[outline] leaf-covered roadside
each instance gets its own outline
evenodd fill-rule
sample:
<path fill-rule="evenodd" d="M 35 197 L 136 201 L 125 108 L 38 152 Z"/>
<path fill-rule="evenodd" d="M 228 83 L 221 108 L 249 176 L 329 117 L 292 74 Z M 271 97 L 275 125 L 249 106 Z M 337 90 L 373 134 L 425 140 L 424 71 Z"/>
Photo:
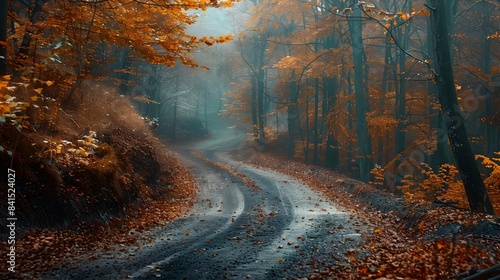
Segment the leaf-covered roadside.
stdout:
<path fill-rule="evenodd" d="M 484 269 L 500 263 L 500 225 L 494 221 L 493 217 L 455 208 L 437 205 L 422 205 L 405 203 L 387 194 L 383 194 L 371 186 L 345 177 L 333 171 L 276 158 L 263 154 L 257 154 L 250 163 L 259 167 L 276 170 L 302 180 L 313 188 L 347 209 L 352 209 L 361 220 L 377 227 L 372 232 L 364 235 L 366 243 L 359 246 L 359 251 L 349 251 L 344 260 L 332 261 L 329 269 L 315 270 L 309 279 L 323 279 L 327 278 L 344 279 L 454 279 L 479 269 Z"/>
<path fill-rule="evenodd" d="M 16 244 L 16 276 L 20 279 L 34 278 L 40 273 L 56 266 L 68 264 L 83 257 L 94 258 L 99 254 L 104 254 L 118 244 L 123 251 L 127 248 L 140 248 L 141 242 L 148 241 L 143 232 L 156 226 L 163 225 L 186 212 L 193 203 L 197 193 L 196 183 L 192 175 L 152 133 L 137 113 L 131 110 L 130 101 L 110 93 L 101 96 L 98 103 L 91 103 L 74 110 L 61 111 L 55 116 L 58 126 L 54 129 L 33 128 L 37 123 L 36 117 L 20 132 L 8 124 L 0 125 L 0 144 L 13 150 L 12 167 L 18 175 L 16 212 L 19 228 Z M 5 153 L 0 153 L 2 164 L 10 163 L 11 158 Z M 8 278 L 6 265 L 0 269 L 0 278 Z M 0 261 L 6 262 L 7 254 L 1 254 Z M 7 242 L 1 242 L 2 249 L 7 246 Z M 76 154 L 73 150 L 83 151 Z M 107 104 L 113 104 L 111 109 Z"/>
<path fill-rule="evenodd" d="M 162 153 L 164 157 L 163 164 L 168 164 L 171 174 L 167 180 L 173 182 L 171 187 L 162 191 L 161 197 L 155 199 L 146 198 L 140 204 L 127 206 L 124 217 L 111 219 L 109 223 L 97 222 L 81 222 L 60 230 L 39 230 L 30 232 L 17 241 L 18 248 L 19 270 L 17 275 L 24 279 L 34 278 L 42 272 L 63 264 L 77 263 L 76 260 L 87 259 L 93 259 L 100 255 L 110 253 L 112 248 L 118 246 L 119 250 L 123 252 L 133 250 L 139 250 L 142 243 L 150 241 L 144 232 L 154 227 L 163 225 L 187 212 L 190 208 L 196 196 L 197 190 L 195 182 L 186 167 L 181 164 L 170 154 L 164 149 Z M 1 261 L 6 262 L 5 255 L 1 255 Z M 3 266 L 0 275 L 6 273 Z"/>

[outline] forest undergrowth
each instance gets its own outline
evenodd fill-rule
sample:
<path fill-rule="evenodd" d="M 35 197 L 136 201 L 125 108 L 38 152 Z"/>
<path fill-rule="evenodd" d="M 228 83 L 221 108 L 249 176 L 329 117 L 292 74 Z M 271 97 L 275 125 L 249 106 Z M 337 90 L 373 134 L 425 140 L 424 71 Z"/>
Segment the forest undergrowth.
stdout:
<path fill-rule="evenodd" d="M 25 279 L 30 279 L 54 266 L 72 262 L 83 257 L 91 259 L 107 252 L 115 245 L 122 245 L 123 250 L 129 247 L 139 250 L 143 241 L 148 241 L 143 232 L 154 227 L 163 225 L 187 212 L 193 203 L 197 192 L 195 180 L 187 169 L 160 141 L 136 112 L 128 98 L 120 96 L 105 86 L 92 87 L 77 109 L 60 109 L 56 112 L 47 112 L 37 108 L 27 113 L 30 117 L 21 131 L 9 124 L 0 124 L 0 145 L 13 152 L 13 160 L 8 153 L 0 153 L 3 170 L 10 168 L 15 170 L 17 178 L 17 189 L 16 214 L 19 220 L 16 257 L 19 262 L 17 275 Z M 7 255 L 3 254 L 0 259 L 4 264 L 7 260 Z M 0 276 L 6 272 L 7 267 L 3 266 Z M 2 247 L 6 247 L 8 242 L 2 242 Z"/>
<path fill-rule="evenodd" d="M 349 250 L 343 260 L 333 260 L 328 269 L 314 271 L 309 279 L 462 279 L 500 263 L 500 225 L 497 218 L 444 204 L 408 202 L 391 194 L 385 193 L 372 186 L 352 179 L 331 170 L 288 160 L 283 156 L 266 153 L 257 153 L 248 163 L 258 167 L 275 170 L 299 179 L 344 208 L 348 209 L 361 220 L 375 226 L 372 232 L 363 234 L 366 242 L 359 245 L 358 250 Z M 497 270 L 488 277 L 500 274 Z M 484 279 L 480 277 L 470 279 Z"/>

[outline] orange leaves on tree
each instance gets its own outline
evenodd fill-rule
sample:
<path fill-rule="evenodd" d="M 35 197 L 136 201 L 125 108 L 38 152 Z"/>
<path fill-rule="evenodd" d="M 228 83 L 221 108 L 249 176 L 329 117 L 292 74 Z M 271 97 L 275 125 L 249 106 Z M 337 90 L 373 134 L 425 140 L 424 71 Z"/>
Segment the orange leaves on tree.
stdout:
<path fill-rule="evenodd" d="M 425 16 L 430 16 L 429 10 L 428 12 L 426 9 L 423 9 L 419 11 L 418 14 Z"/>
<path fill-rule="evenodd" d="M 489 171 L 487 176 L 484 181 L 484 182 L 487 187 L 493 205 L 496 210 L 497 214 L 500 210 L 500 152 L 495 152 L 493 157 L 489 157 L 482 155 L 477 155 L 476 159 L 480 160 L 483 167 Z"/>
<path fill-rule="evenodd" d="M 500 34 L 498 31 L 494 33 L 493 34 L 486 37 L 487 40 L 494 39 L 496 39 L 500 38 Z"/>

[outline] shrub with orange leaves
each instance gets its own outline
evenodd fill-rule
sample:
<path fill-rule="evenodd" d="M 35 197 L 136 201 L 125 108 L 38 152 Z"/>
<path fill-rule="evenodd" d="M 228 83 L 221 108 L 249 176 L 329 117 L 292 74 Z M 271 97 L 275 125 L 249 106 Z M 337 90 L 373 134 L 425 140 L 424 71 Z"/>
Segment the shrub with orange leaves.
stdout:
<path fill-rule="evenodd" d="M 497 214 L 500 213 L 500 158 L 496 157 L 489 158 L 489 157 L 482 155 L 477 155 L 475 158 L 481 160 L 482 165 L 486 168 L 490 170 L 490 172 L 486 177 L 484 181 L 494 208 Z M 500 151 L 493 154 L 500 156 Z"/>

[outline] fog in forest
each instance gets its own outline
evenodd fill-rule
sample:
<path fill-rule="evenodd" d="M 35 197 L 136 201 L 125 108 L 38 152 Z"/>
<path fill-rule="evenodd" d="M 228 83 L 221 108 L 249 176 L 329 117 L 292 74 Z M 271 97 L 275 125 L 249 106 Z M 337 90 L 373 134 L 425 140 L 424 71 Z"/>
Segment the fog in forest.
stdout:
<path fill-rule="evenodd" d="M 176 67 L 172 70 L 159 71 L 166 75 L 181 77 L 178 86 L 168 76 L 163 84 L 163 98 L 176 92 L 179 116 L 200 120 L 205 125 L 205 107 L 209 113 L 219 112 L 254 127 L 248 133 L 260 146 L 281 147 L 289 158 L 300 158 L 305 162 L 329 166 L 395 190 L 408 178 L 418 181 L 426 179 L 420 173 L 437 172 L 442 164 L 456 164 L 455 154 L 479 154 L 488 156 L 499 150 L 498 107 L 498 79 L 496 71 L 498 63 L 498 27 L 495 20 L 496 4 L 488 2 L 471 4 L 461 1 L 447 2 L 447 22 L 433 21 L 428 5 L 421 1 L 381 1 L 374 3 L 266 1 L 256 3 L 246 0 L 231 8 L 196 11 L 197 23 L 187 28 L 188 33 L 200 37 L 232 35 L 232 41 L 197 48 L 193 54 L 199 64 L 211 69 L 205 70 Z M 162 122 L 168 132 L 172 118 L 172 102 L 162 102 Z M 449 147 L 458 146 L 470 146 L 473 152 L 459 152 Z M 451 57 L 449 67 L 437 61 L 438 56 Z M 462 135 L 466 132 L 468 136 L 447 139 L 449 135 Z M 448 45 L 443 44 L 442 33 L 450 40 Z M 470 155 L 464 162 L 475 161 Z M 451 133 L 448 128 L 461 128 Z M 405 185 L 410 189 L 417 186 Z M 470 143 L 463 143 L 467 137 Z"/>
<path fill-rule="evenodd" d="M 2 167 L 0 211 L 8 218 L 0 220 L 0 242 L 13 246 L 0 259 L 10 272 L 18 268 L 26 279 L 62 277 L 67 272 L 81 279 L 161 278 L 218 279 L 229 277 L 267 279 L 371 279 L 394 276 L 403 279 L 421 275 L 429 279 L 470 279 L 466 273 L 487 273 L 498 278 L 498 219 L 500 204 L 500 2 L 493 0 L 247 0 L 243 1 L 223 0 L 0 0 L 0 162 Z M 120 257 L 108 262 L 100 258 L 110 252 L 109 243 L 119 246 Z M 70 261 L 75 272 L 49 270 Z M 85 256 L 87 261 L 80 263 L 65 256 Z M 24 269 L 19 267 L 20 259 L 27 260 Z"/>

